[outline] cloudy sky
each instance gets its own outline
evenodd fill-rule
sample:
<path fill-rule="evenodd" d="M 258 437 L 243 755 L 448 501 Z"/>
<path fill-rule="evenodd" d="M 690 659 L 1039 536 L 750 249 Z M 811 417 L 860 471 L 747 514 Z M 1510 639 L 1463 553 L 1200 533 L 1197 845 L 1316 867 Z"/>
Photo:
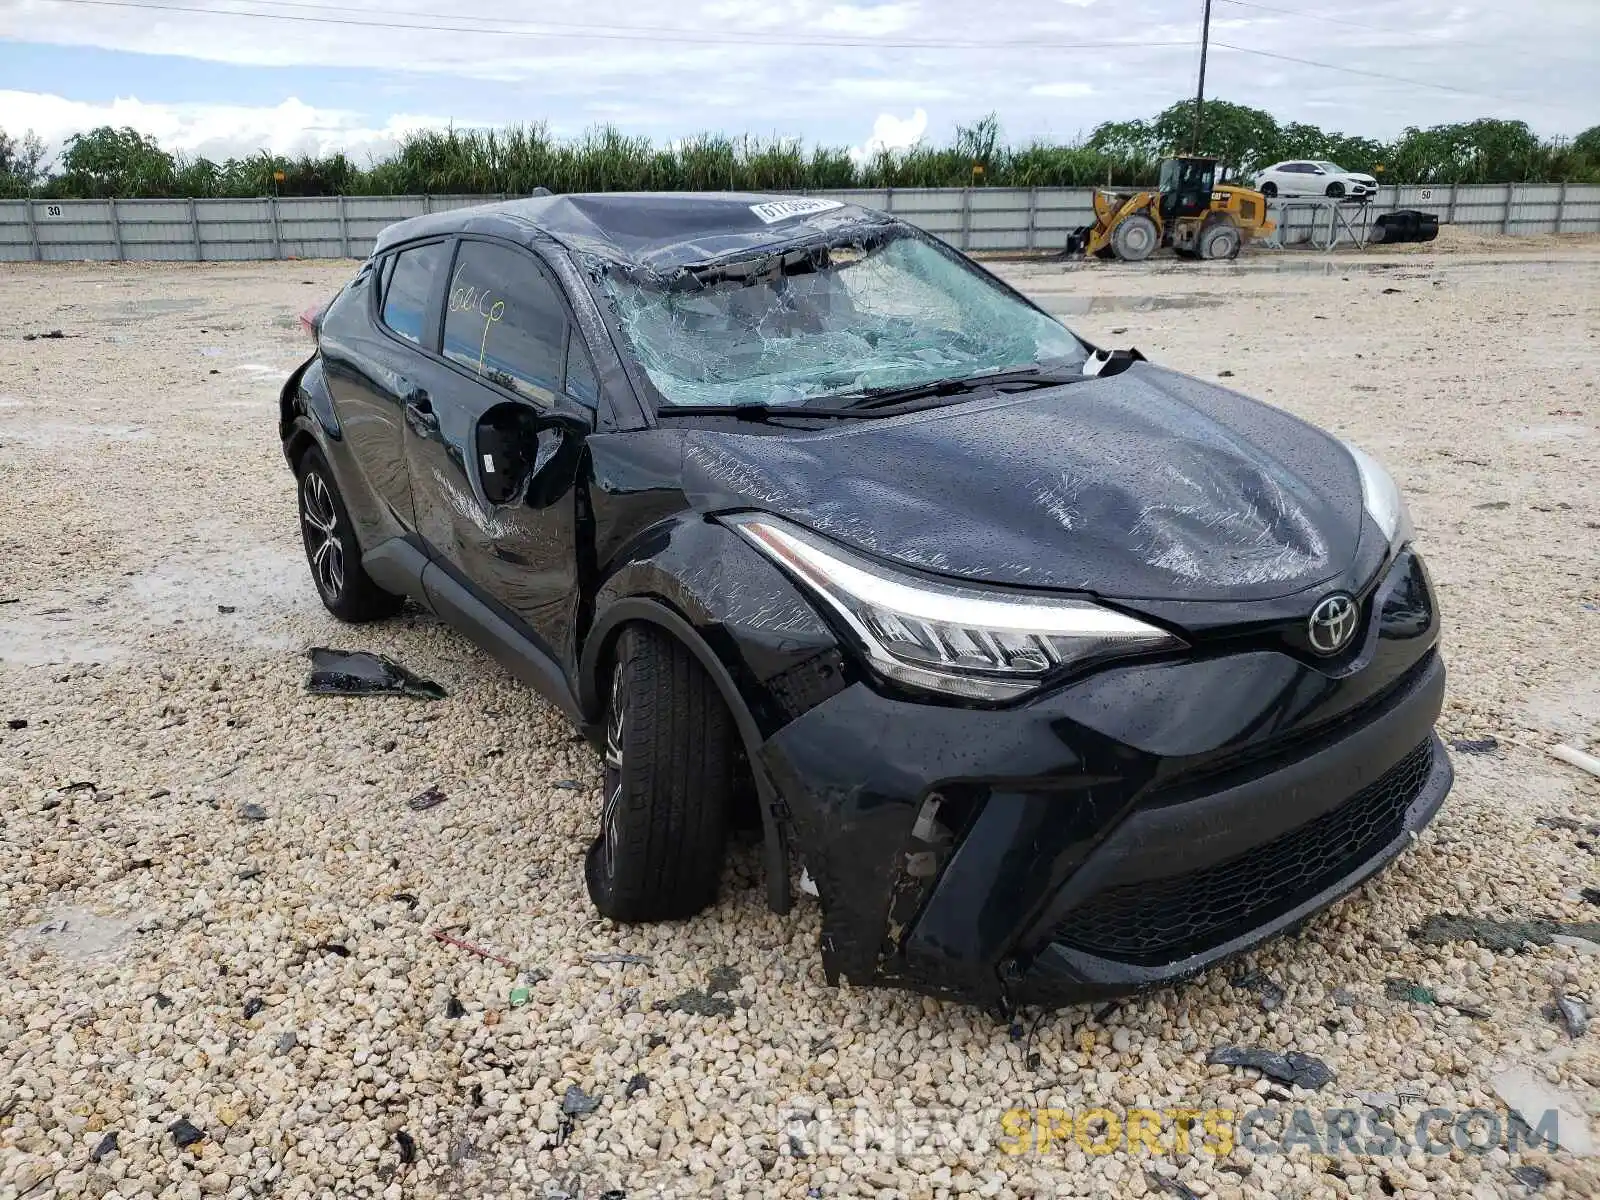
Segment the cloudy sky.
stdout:
<path fill-rule="evenodd" d="M 857 147 L 947 138 L 956 123 L 996 110 L 1008 139 L 1073 138 L 1104 120 L 1147 115 L 1193 91 L 1202 0 L 688 0 L 649 9 L 634 0 L 589 0 L 581 5 L 511 0 L 0 0 L 0 129 L 35 130 L 55 147 L 72 132 L 111 122 L 154 134 L 167 148 L 220 158 L 266 147 L 278 152 L 345 150 L 361 160 L 388 151 L 405 128 L 544 120 L 564 136 L 603 121 L 665 141 L 705 130 L 780 135 Z M 1383 137 L 1402 128 L 1491 115 L 1522 118 L 1544 133 L 1572 134 L 1600 120 L 1600 0 L 1215 0 L 1208 93 L 1328 127 Z"/>

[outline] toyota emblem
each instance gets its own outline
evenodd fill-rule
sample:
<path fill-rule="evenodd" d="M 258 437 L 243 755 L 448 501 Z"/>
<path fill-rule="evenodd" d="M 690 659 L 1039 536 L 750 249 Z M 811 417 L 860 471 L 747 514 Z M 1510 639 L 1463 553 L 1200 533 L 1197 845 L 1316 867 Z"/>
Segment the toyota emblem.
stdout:
<path fill-rule="evenodd" d="M 1308 621 L 1308 636 L 1311 647 L 1318 653 L 1324 655 L 1336 654 L 1347 646 L 1356 631 L 1358 611 L 1354 598 L 1344 593 L 1334 593 L 1322 599 L 1313 610 Z"/>

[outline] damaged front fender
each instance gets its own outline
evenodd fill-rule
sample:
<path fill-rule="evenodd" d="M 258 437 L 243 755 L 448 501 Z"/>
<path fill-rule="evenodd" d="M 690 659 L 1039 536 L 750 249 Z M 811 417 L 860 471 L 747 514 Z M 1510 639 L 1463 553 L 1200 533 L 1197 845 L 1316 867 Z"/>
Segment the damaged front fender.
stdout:
<path fill-rule="evenodd" d="M 650 600 L 678 616 L 719 662 L 737 688 L 736 707 L 749 716 L 759 742 L 846 684 L 838 639 L 782 572 L 727 528 L 691 511 L 646 531 L 617 556 L 596 593 L 594 623 L 584 641 L 581 695 L 587 712 L 597 713 L 604 700 L 604 669 L 610 648 L 630 609 L 618 606 L 625 600 Z M 803 688 L 798 674 L 804 671 L 818 678 Z"/>
<path fill-rule="evenodd" d="M 623 626 L 636 621 L 659 626 L 688 647 L 701 662 L 729 708 L 751 766 L 761 811 L 769 906 L 781 913 L 789 908 L 789 811 L 765 770 L 760 747 L 778 729 L 850 685 L 850 669 L 834 635 L 778 569 L 750 548 L 738 535 L 698 513 L 687 512 L 645 532 L 615 558 L 596 596 L 594 622 L 586 637 L 579 662 L 580 702 L 588 719 L 597 721 L 603 708 L 610 655 Z"/>

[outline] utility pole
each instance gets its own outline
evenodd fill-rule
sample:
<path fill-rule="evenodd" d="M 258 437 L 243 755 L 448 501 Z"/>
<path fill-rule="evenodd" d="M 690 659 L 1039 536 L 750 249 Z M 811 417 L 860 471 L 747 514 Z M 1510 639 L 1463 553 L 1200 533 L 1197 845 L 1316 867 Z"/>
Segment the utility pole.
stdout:
<path fill-rule="evenodd" d="M 1191 153 L 1199 154 L 1201 150 L 1200 140 L 1202 131 L 1205 83 L 1212 4 L 1212 0 L 1205 0 L 1204 6 L 1201 50 L 1197 93 L 1195 103 L 1194 120 Z"/>

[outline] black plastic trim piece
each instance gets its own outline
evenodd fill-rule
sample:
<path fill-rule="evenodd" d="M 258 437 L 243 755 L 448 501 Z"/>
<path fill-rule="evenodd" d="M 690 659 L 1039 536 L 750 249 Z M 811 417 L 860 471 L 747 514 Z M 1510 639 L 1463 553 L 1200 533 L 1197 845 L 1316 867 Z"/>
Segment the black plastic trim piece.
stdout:
<path fill-rule="evenodd" d="M 385 540 L 362 555 L 361 564 L 366 573 L 383 589 L 396 595 L 407 595 L 430 608 L 423 586 L 423 573 L 428 563 L 427 555 L 404 539 L 396 537 Z"/>
<path fill-rule="evenodd" d="M 421 580 L 426 602 L 441 618 L 474 641 L 519 679 L 539 692 L 559 708 L 574 725 L 582 729 L 585 725 L 579 704 L 559 664 L 431 560 L 422 572 Z"/>

